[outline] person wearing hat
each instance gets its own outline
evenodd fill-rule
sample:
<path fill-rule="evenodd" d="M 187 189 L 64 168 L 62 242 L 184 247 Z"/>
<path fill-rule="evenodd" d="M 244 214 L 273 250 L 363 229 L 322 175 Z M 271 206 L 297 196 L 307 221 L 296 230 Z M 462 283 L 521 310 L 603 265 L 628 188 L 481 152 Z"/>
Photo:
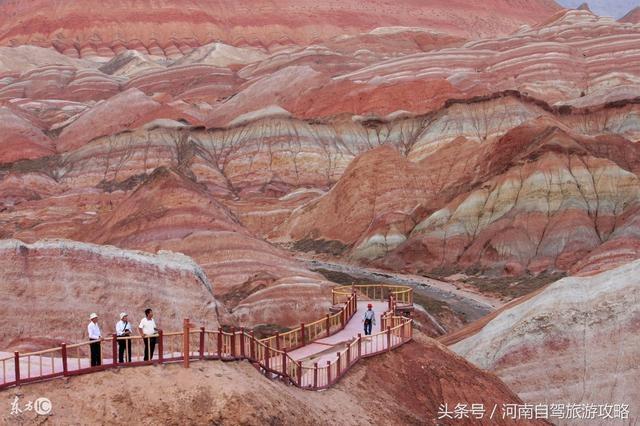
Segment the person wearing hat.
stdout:
<path fill-rule="evenodd" d="M 371 335 L 372 327 L 372 325 L 375 325 L 375 314 L 371 307 L 373 307 L 371 303 L 369 303 L 367 307 L 368 308 L 365 312 L 363 318 L 364 327 L 364 331 L 365 335 Z"/>
<path fill-rule="evenodd" d="M 98 320 L 98 315 L 95 313 L 90 313 L 90 322 L 88 325 L 88 334 L 89 340 L 93 342 L 90 343 L 91 365 L 92 367 L 101 365 L 101 340 L 102 338 L 99 326 L 97 322 Z"/>
<path fill-rule="evenodd" d="M 118 363 L 124 363 L 124 356 L 125 350 L 127 353 L 127 362 L 131 362 L 132 356 L 131 358 L 132 350 L 131 345 L 132 343 L 130 339 L 125 338 L 132 335 L 132 329 L 131 325 L 128 321 L 128 317 L 127 313 L 123 312 L 120 315 L 120 321 L 117 322 L 116 327 L 116 332 L 118 339 Z"/>

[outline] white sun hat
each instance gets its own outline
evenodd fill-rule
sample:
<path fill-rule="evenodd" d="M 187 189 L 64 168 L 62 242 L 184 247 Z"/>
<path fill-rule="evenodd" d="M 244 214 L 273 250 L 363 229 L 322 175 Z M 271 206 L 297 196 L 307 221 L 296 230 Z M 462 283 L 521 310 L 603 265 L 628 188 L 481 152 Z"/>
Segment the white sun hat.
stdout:
<path fill-rule="evenodd" d="M 125 312 L 121 312 L 123 313 L 120 313 L 120 320 L 121 320 L 126 316 L 127 316 L 129 315 Z"/>
<path fill-rule="evenodd" d="M 90 316 L 91 321 L 93 319 L 98 318 L 98 315 L 95 313 L 91 313 Z"/>

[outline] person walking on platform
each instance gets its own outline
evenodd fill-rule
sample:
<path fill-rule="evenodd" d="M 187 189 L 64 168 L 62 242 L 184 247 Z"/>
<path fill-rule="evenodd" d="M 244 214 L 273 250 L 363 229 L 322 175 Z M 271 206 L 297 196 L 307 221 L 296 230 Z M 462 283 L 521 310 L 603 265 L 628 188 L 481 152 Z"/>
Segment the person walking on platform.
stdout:
<path fill-rule="evenodd" d="M 159 331 L 153 318 L 153 313 L 152 309 L 148 308 L 145 311 L 145 318 L 142 319 L 139 325 L 139 329 L 140 333 L 143 338 L 145 348 L 144 351 L 144 361 L 152 360 L 153 358 L 155 348 L 157 339 L 156 334 Z"/>
<path fill-rule="evenodd" d="M 368 308 L 365 312 L 363 318 L 364 327 L 364 331 L 365 335 L 371 335 L 372 327 L 372 325 L 375 325 L 375 314 L 373 310 L 372 309 L 372 304 L 368 304 Z"/>
<path fill-rule="evenodd" d="M 90 322 L 88 325 L 88 334 L 89 340 L 93 342 L 90 345 L 90 355 L 91 359 L 90 363 L 92 367 L 101 365 L 101 342 L 102 338 L 100 329 L 98 323 L 98 315 L 95 313 L 90 313 Z"/>
<path fill-rule="evenodd" d="M 117 322 L 116 327 L 116 334 L 118 338 L 118 363 L 124 363 L 124 355 L 127 351 L 127 362 L 131 362 L 132 358 L 132 346 L 131 348 L 132 341 L 128 337 L 132 335 L 132 329 L 131 325 L 128 321 L 128 314 L 124 312 L 120 314 L 120 321 Z"/>

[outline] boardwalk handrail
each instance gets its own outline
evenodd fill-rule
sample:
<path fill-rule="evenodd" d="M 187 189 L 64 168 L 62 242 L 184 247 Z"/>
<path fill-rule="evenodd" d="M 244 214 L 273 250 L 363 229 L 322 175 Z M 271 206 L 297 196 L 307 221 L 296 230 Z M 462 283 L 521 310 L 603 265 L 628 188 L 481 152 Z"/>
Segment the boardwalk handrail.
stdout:
<path fill-rule="evenodd" d="M 111 368 L 183 362 L 212 359 L 228 361 L 248 360 L 264 373 L 279 377 L 300 388 L 313 390 L 324 389 L 335 383 L 360 359 L 388 351 L 412 339 L 412 319 L 395 316 L 395 296 L 400 291 L 394 290 L 389 293 L 389 310 L 381 316 L 382 331 L 370 336 L 359 336 L 348 344 L 345 350 L 337 352 L 335 360 L 324 366 L 304 365 L 302 361 L 293 359 L 288 352 L 318 339 L 332 335 L 343 329 L 356 312 L 359 289 L 353 289 L 337 313 L 308 324 L 303 324 L 292 330 L 262 339 L 256 338 L 252 332 L 244 329 L 225 331 L 221 328 L 214 330 L 190 327 L 187 319 L 182 332 L 159 332 L 155 335 L 146 337 L 136 336 L 118 337 L 114 334 L 100 341 L 100 365 L 91 365 L 87 357 L 90 352 L 90 345 L 97 341 L 85 341 L 29 353 L 14 352 L 13 356 L 1 358 L 2 378 L 0 390 L 13 386 L 39 381 L 100 371 Z M 119 362 L 120 344 L 124 344 L 123 363 Z M 9 370 L 14 372 L 12 380 L 7 380 Z M 156 343 L 156 351 L 152 350 L 151 337 Z"/>
<path fill-rule="evenodd" d="M 408 286 L 383 284 L 353 284 L 334 287 L 332 290 L 332 300 L 334 305 L 342 301 L 353 293 L 357 294 L 360 300 L 388 300 L 392 294 L 398 304 L 405 304 L 409 305 L 413 304 L 413 288 Z"/>
<path fill-rule="evenodd" d="M 346 324 L 353 316 L 357 310 L 357 294 L 354 292 L 350 292 L 344 305 L 338 312 L 333 315 L 329 315 L 311 323 L 301 325 L 291 330 L 284 333 L 279 333 L 261 340 L 266 344 L 273 348 L 291 350 L 296 349 L 319 338 L 327 337 L 338 332 L 344 328 Z"/>

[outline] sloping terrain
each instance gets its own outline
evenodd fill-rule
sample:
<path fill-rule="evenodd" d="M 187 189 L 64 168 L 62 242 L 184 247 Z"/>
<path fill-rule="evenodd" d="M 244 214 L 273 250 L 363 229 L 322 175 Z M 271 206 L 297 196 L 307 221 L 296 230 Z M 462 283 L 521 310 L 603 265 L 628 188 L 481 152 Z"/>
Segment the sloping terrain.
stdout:
<path fill-rule="evenodd" d="M 112 246 L 88 244 L 65 240 L 47 240 L 28 245 L 16 240 L 1 240 L 0 248 L 0 318 L 4 324 L 0 337 L 1 346 L 6 349 L 20 344 L 22 350 L 36 350 L 55 346 L 62 342 L 70 343 L 88 340 L 86 325 L 92 312 L 97 312 L 104 337 L 115 332 L 115 326 L 121 312 L 129 312 L 131 323 L 137 325 L 147 307 L 154 309 L 159 327 L 172 331 L 181 329 L 183 318 L 190 318 L 211 327 L 218 326 L 218 307 L 212 291 L 212 284 L 203 271 L 191 258 L 180 254 L 164 252 L 154 255 L 138 251 L 124 250 Z"/>
<path fill-rule="evenodd" d="M 306 391 L 267 380 L 247 363 L 225 363 L 210 361 L 193 363 L 188 371 L 177 365 L 116 370 L 29 386 L 19 392 L 22 401 L 45 395 L 52 401 L 54 421 L 65 423 L 81 418 L 88 422 L 100 421 L 108 416 L 118 423 L 153 421 L 172 424 L 176 419 L 193 424 L 338 424 L 358 425 L 367 422 L 375 423 L 383 419 L 389 424 L 459 424 L 460 420 L 437 420 L 439 403 L 446 403 L 451 408 L 458 404 L 483 404 L 487 411 L 483 420 L 472 420 L 477 424 L 509 424 L 499 411 L 502 404 L 517 404 L 521 401 L 493 375 L 481 371 L 430 339 L 420 337 L 418 341 L 406 345 L 394 352 L 365 360 L 354 367 L 350 375 L 333 388 L 318 393 Z M 490 411 L 496 403 L 499 407 L 496 416 L 489 420 Z M 22 420 L 34 420 L 34 413 L 23 413 Z M 0 419 L 15 421 L 5 411 Z M 98 397 L 102 402 L 98 406 L 88 401 Z M 141 386 L 147 389 L 140 395 Z"/>
<path fill-rule="evenodd" d="M 481 367 L 495 371 L 527 402 L 593 402 L 600 394 L 603 402 L 636 403 L 637 296 L 632 281 L 640 251 L 640 28 L 631 15 L 619 22 L 581 10 L 562 10 L 551 0 L 315 2 L 280 0 L 228 4 L 213 0 L 84 2 L 0 0 L 0 61 L 0 239 L 5 327 L 0 340 L 5 347 L 39 347 L 52 340 L 81 339 L 87 313 L 95 310 L 112 319 L 123 309 L 134 313 L 152 304 L 165 328 L 178 328 L 183 315 L 205 323 L 282 330 L 327 313 L 331 283 L 300 256 L 369 270 L 381 281 L 386 271 L 442 278 L 441 300 L 463 289 L 502 303 L 571 274 L 505 308 L 454 347 Z M 425 339 L 358 368 L 337 387 L 313 398 L 254 377 L 248 366 L 198 366 L 183 376 L 172 367 L 121 371 L 34 388 L 64 401 L 65 415 L 98 420 L 116 413 L 122 421 L 138 421 L 153 413 L 168 423 L 184 417 L 196 423 L 288 422 L 339 419 L 341 424 L 396 419 L 399 424 L 431 422 L 439 402 L 509 403 L 521 401 L 498 380 Z M 199 413 L 187 412 L 180 394 L 153 394 L 138 411 L 133 397 L 143 380 L 151 380 L 153 393 L 176 380 Z M 74 395 L 110 395 L 99 408 L 60 396 L 70 391 Z M 471 305 L 475 318 L 493 307 Z M 464 323 L 463 315 L 449 319 L 456 328 Z M 431 312 L 417 316 L 438 325 Z"/>
<path fill-rule="evenodd" d="M 475 334 L 453 345 L 452 349 L 482 368 L 494 372 L 524 399 L 533 403 L 550 403 L 560 401 L 571 401 L 577 403 L 613 403 L 630 404 L 629 423 L 637 422 L 640 397 L 637 385 L 640 374 L 637 361 L 640 357 L 640 342 L 636 331 L 640 321 L 640 291 L 636 283 L 640 262 L 636 261 L 591 277 L 569 277 L 554 283 L 530 299 L 502 312 Z"/>
<path fill-rule="evenodd" d="M 162 249 L 183 252 L 196 260 L 215 283 L 214 288 L 233 321 L 297 323 L 325 310 L 326 282 L 268 242 L 332 253 L 356 261 L 409 272 L 436 273 L 468 272 L 501 276 L 595 272 L 634 258 L 638 245 L 635 228 L 638 162 L 635 142 L 640 138 L 639 83 L 636 49 L 640 28 L 580 11 L 562 11 L 507 36 L 466 42 L 456 35 L 436 36 L 427 29 L 398 28 L 357 33 L 345 38 L 330 37 L 311 46 L 289 46 L 273 53 L 260 47 L 217 42 L 167 60 L 147 51 L 125 50 L 107 61 L 90 55 L 78 60 L 41 47 L 6 47 L 20 53 L 0 76 L 2 142 L 0 149 L 1 236 L 31 242 L 46 238 L 68 238 L 151 251 Z M 263 301 L 280 300 L 292 306 L 299 294 L 310 300 L 306 307 L 274 313 Z M 18 14 L 29 13 L 30 7 L 4 2 Z M 60 3 L 59 16 L 72 12 Z"/>

